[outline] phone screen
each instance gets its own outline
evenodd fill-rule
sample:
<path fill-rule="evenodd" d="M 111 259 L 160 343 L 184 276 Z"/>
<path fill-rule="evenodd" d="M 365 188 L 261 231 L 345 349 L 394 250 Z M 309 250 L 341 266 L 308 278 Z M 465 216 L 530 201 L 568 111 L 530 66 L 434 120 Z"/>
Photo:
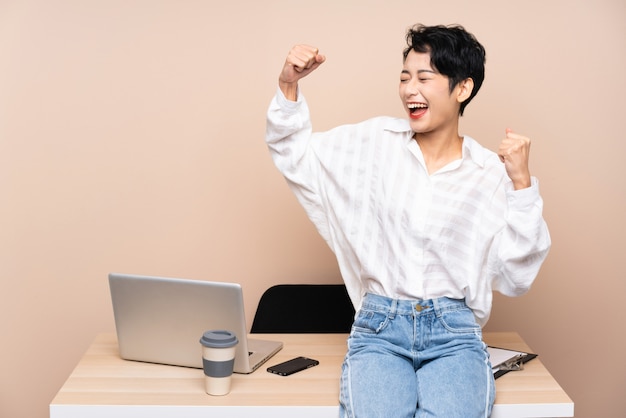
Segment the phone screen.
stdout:
<path fill-rule="evenodd" d="M 277 374 L 283 376 L 287 376 L 300 371 L 310 368 L 319 364 L 319 361 L 313 359 L 300 356 L 282 363 L 277 364 L 273 366 L 268 367 L 267 371 L 271 373 Z"/>

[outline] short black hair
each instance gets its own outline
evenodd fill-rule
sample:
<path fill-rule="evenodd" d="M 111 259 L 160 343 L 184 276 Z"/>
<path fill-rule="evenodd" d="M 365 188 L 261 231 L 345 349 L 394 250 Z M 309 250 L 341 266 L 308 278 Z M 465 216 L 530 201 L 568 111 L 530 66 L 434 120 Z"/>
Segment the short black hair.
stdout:
<path fill-rule="evenodd" d="M 486 53 L 484 48 L 472 34 L 459 25 L 443 26 L 445 25 L 427 26 L 419 24 L 408 29 L 406 36 L 407 46 L 403 52 L 404 61 L 411 50 L 421 53 L 430 53 L 431 64 L 435 70 L 449 78 L 450 92 L 462 81 L 471 77 L 475 85 L 469 97 L 461 104 L 459 114 L 463 115 L 464 109 L 477 93 L 483 83 L 485 72 Z"/>

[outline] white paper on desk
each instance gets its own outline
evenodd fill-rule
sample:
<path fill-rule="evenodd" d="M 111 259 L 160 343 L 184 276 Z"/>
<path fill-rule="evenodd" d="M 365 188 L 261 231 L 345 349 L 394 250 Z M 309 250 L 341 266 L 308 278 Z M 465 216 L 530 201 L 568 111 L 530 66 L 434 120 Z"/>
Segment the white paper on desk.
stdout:
<path fill-rule="evenodd" d="M 528 353 L 506 349 L 499 348 L 488 346 L 487 349 L 490 356 L 491 366 L 492 364 L 492 370 L 494 373 L 499 370 L 500 365 L 514 358 L 522 356 Z"/>

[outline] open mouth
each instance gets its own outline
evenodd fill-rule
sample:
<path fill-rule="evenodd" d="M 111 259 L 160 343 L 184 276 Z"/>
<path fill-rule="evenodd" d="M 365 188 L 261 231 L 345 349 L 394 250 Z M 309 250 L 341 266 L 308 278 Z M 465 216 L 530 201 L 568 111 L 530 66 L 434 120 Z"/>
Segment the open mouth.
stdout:
<path fill-rule="evenodd" d="M 422 116 L 427 110 L 428 109 L 428 105 L 424 103 L 407 103 L 407 107 L 411 118 L 418 118 Z"/>

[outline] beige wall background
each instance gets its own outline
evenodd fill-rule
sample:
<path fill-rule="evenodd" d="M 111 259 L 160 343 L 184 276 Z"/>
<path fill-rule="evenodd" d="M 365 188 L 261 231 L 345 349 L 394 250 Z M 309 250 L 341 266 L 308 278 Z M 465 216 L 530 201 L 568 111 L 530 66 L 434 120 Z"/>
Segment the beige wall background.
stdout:
<path fill-rule="evenodd" d="M 576 403 L 576 418 L 626 416 L 626 340 L 624 323 L 626 207 L 624 116 L 626 56 L 626 3 L 620 0 L 487 1 L 299 1 L 83 0 L 0 0 L 0 364 L 0 417 L 47 418 L 48 405 L 97 333 L 114 331 L 107 276 L 112 271 L 243 283 L 249 324 L 262 291 L 273 284 L 288 282 L 340 282 L 336 263 L 273 166 L 263 141 L 266 108 L 275 90 L 277 76 L 289 48 L 300 41 L 316 45 L 328 56 L 327 64 L 302 84 L 318 130 L 383 114 L 402 116 L 397 87 L 405 30 L 414 23 L 462 23 L 480 39 L 488 51 L 486 84 L 463 118 L 463 131 L 495 150 L 507 126 L 533 138 L 531 169 L 539 179 L 554 247 L 530 293 L 518 299 L 498 297 L 487 330 L 518 330 Z"/>

